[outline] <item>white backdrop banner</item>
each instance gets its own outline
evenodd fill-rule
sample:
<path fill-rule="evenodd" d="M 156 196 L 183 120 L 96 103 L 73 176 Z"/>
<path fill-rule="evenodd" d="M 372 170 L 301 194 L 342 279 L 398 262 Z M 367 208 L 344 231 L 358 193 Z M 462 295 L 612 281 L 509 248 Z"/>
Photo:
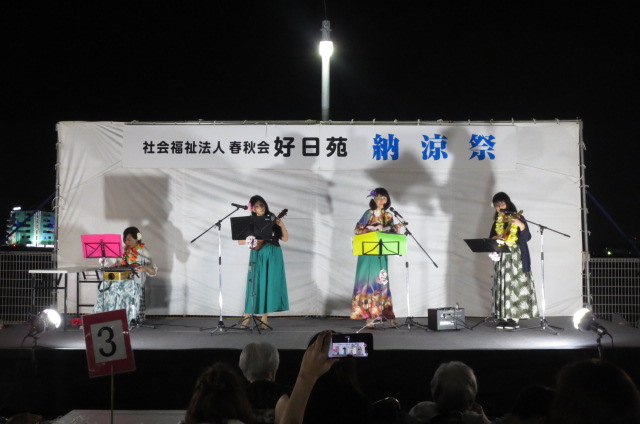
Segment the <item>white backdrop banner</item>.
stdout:
<path fill-rule="evenodd" d="M 415 161 L 420 167 L 436 171 L 448 170 L 453 162 L 461 169 L 514 169 L 517 155 L 517 132 L 514 126 L 457 126 L 285 125 L 125 125 L 124 133 L 123 166 L 139 168 L 289 169 L 324 170 L 364 170 L 382 166 L 389 169 L 399 169 L 406 166 L 406 158 Z"/>
<path fill-rule="evenodd" d="M 278 315 L 349 315 L 357 258 L 350 253 L 354 226 L 368 206 L 367 192 L 378 186 L 390 190 L 393 206 L 405 217 L 415 238 L 408 237 L 408 255 L 390 258 L 389 279 L 397 316 L 427 316 L 427 309 L 456 305 L 466 308 L 467 316 L 488 316 L 491 308 L 492 263 L 486 254 L 472 253 L 463 239 L 488 237 L 494 211 L 489 202 L 496 191 L 507 192 L 529 222 L 533 237 L 529 244 L 538 298 L 547 315 L 572 315 L 581 305 L 581 213 L 579 148 L 580 122 L 520 122 L 486 125 L 460 123 L 409 125 L 294 125 L 130 124 L 115 122 L 59 122 L 59 146 L 58 266 L 95 266 L 97 261 L 82 258 L 81 234 L 121 233 L 127 226 L 138 226 L 160 270 L 157 277 L 147 279 L 147 315 L 239 315 L 243 312 L 249 251 L 232 240 L 229 218 L 222 221 L 222 227 L 199 235 L 235 210 L 231 203 L 246 204 L 250 196 L 260 193 L 268 202 L 273 213 L 288 208 L 286 220 L 291 239 L 283 245 L 291 310 Z M 95 302 L 96 285 L 83 284 L 79 293 L 69 292 L 70 305 Z M 537 223 L 567 234 L 568 238 L 546 229 L 542 238 Z M 543 251 L 545 274 L 541 275 Z M 230 216 L 246 215 L 242 210 Z"/>

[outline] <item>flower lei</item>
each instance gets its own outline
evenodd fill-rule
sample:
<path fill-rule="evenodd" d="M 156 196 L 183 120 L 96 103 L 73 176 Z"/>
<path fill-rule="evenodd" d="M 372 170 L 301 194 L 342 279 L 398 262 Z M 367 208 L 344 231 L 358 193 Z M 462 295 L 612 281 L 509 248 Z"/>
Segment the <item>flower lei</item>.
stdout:
<path fill-rule="evenodd" d="M 518 228 L 517 224 L 514 223 L 509 226 L 508 232 L 509 231 L 505 241 L 508 246 L 512 246 L 515 245 L 518 239 L 517 233 L 519 228 Z M 496 219 L 495 228 L 496 234 L 501 237 L 504 233 L 505 229 L 504 227 L 505 223 L 502 215 L 498 215 L 498 218 Z"/>
<path fill-rule="evenodd" d="M 145 243 L 141 243 L 135 247 L 131 248 L 126 247 L 121 264 L 125 265 L 128 264 L 132 264 L 137 263 L 138 255 L 139 257 L 138 250 L 139 249 L 141 249 L 145 247 Z"/>

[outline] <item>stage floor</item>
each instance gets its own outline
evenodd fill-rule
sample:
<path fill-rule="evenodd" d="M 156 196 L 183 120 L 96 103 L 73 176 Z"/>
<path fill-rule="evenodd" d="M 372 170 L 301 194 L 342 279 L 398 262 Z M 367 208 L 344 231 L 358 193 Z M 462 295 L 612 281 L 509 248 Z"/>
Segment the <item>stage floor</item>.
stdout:
<path fill-rule="evenodd" d="M 221 327 L 218 318 L 150 318 L 144 324 L 153 325 L 154 329 L 142 327 L 131 329 L 130 334 L 133 350 L 236 349 L 242 349 L 247 343 L 257 340 L 270 342 L 280 349 L 305 349 L 310 338 L 319 331 L 330 329 L 341 333 L 370 332 L 374 334 L 374 350 L 473 350 L 572 349 L 595 348 L 597 336 L 596 332 L 583 332 L 574 328 L 571 317 L 550 317 L 546 319 L 547 326 L 543 326 L 540 319 L 522 320 L 520 329 L 516 331 L 498 330 L 492 321 L 476 317 L 468 317 L 460 326 L 458 330 L 432 331 L 416 325 L 403 325 L 407 319 L 398 318 L 399 328 L 393 327 L 387 322 L 372 329 L 362 329 L 363 321 L 343 318 L 273 317 L 268 321 L 273 330 L 242 330 L 234 326 L 238 321 L 238 317 L 223 317 Z M 61 349 L 85 349 L 85 343 L 82 330 L 77 326 L 64 331 L 60 328 L 42 334 L 37 343 L 40 348 Z M 602 321 L 602 323 L 612 335 L 615 347 L 640 347 L 640 331 L 635 328 Z M 28 325 L 11 325 L 0 331 L 0 349 L 7 349 L 33 346 L 33 339 L 23 340 L 28 331 Z M 611 345 L 611 338 L 606 336 L 601 340 L 605 348 Z M 415 323 L 426 325 L 426 317 L 413 318 Z"/>
<path fill-rule="evenodd" d="M 397 397 L 406 411 L 418 402 L 429 398 L 429 382 L 437 366 L 444 361 L 460 360 L 474 368 L 479 384 L 478 400 L 489 417 L 501 416 L 512 403 L 520 390 L 533 383 L 553 386 L 556 374 L 567 362 L 598 357 L 596 332 L 580 332 L 573 327 L 571 317 L 547 317 L 547 324 L 558 329 L 542 327 L 539 319 L 521 321 L 521 331 L 497 330 L 493 322 L 485 322 L 479 317 L 467 317 L 465 324 L 473 329 L 464 328 L 450 331 L 427 331 L 417 326 L 388 327 L 362 330 L 373 334 L 374 350 L 369 357 L 357 360 L 362 389 L 372 401 L 389 396 Z M 237 322 L 237 317 L 222 318 L 226 331 L 217 329 L 219 317 L 212 318 L 149 318 L 146 323 L 156 328 L 134 328 L 130 333 L 136 366 L 136 371 L 115 376 L 115 408 L 121 410 L 185 410 L 198 374 L 218 359 L 237 365 L 240 351 L 247 343 L 258 340 L 273 343 L 281 351 L 277 380 L 284 384 L 294 385 L 301 359 L 310 337 L 325 328 L 344 333 L 356 333 L 365 322 L 341 318 L 275 317 L 268 319 L 273 331 L 237 331 L 230 327 Z M 78 328 L 60 329 L 43 333 L 34 348 L 32 339 L 23 340 L 29 329 L 26 324 L 8 326 L 0 332 L 0 405 L 15 403 L 51 419 L 76 410 L 109 410 L 110 377 L 88 378 L 83 331 Z M 640 387 L 640 330 L 629 326 L 600 321 L 611 335 L 602 337 L 603 357 L 624 368 Z M 415 322 L 426 324 L 427 318 L 419 317 Z"/>

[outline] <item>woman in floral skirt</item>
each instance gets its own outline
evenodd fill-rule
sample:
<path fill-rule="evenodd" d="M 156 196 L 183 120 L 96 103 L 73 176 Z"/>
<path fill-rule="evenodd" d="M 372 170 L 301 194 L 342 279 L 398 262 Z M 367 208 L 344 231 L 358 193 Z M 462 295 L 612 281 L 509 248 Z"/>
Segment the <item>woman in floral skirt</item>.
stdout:
<path fill-rule="evenodd" d="M 494 267 L 495 289 L 494 298 L 495 313 L 499 321 L 497 329 L 514 329 L 519 328 L 519 320 L 537 317 L 538 311 L 535 288 L 531 271 L 531 262 L 527 242 L 532 238 L 527 222 L 506 193 L 500 192 L 493 195 L 492 204 L 496 211 L 490 233 L 490 237 L 501 241 L 508 246 L 510 252 L 503 252 L 496 259 Z"/>
<path fill-rule="evenodd" d="M 135 273 L 131 273 L 128 279 L 108 281 L 103 281 L 99 286 L 99 294 L 94 307 L 94 313 L 104 312 L 121 309 L 125 309 L 129 323 L 141 320 L 140 309 L 143 293 L 143 289 L 147 276 L 157 276 L 157 267 L 153 262 L 151 254 L 142 241 L 142 236 L 137 227 L 129 227 L 123 231 L 123 240 L 125 247 L 122 259 L 117 263 L 104 261 L 103 266 L 131 266 Z"/>
<path fill-rule="evenodd" d="M 393 325 L 397 325 L 393 310 L 392 295 L 389 287 L 388 270 L 388 260 L 386 255 L 358 255 L 355 281 L 350 319 L 366 319 L 368 328 L 373 328 L 375 319 L 389 320 Z M 356 235 L 377 231 L 397 233 L 402 224 L 395 224 L 393 216 L 387 209 L 392 205 L 390 195 L 386 189 L 380 187 L 371 191 L 368 197 L 371 197 L 368 208 L 357 223 L 354 231 Z"/>

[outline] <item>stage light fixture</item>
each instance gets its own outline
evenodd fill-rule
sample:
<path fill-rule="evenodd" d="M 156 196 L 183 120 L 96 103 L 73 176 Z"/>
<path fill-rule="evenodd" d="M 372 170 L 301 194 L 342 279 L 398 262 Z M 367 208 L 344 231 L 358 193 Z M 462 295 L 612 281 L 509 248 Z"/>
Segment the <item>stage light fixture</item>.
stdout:
<path fill-rule="evenodd" d="M 37 339 L 45 332 L 49 329 L 56 328 L 60 326 L 62 320 L 60 314 L 56 311 L 52 309 L 45 309 L 37 314 L 30 316 L 29 323 L 30 326 L 29 331 L 25 338 L 30 337 L 34 339 L 34 345 L 37 345 Z"/>
<path fill-rule="evenodd" d="M 333 52 L 333 42 L 324 40 L 320 42 L 319 47 L 319 51 L 320 55 L 324 58 L 327 57 L 327 58 L 331 56 Z"/>
<path fill-rule="evenodd" d="M 575 313 L 573 317 L 574 326 L 581 331 L 592 331 L 596 332 L 598 336 L 596 341 L 599 358 L 603 360 L 603 348 L 601 340 L 604 335 L 608 335 L 611 339 L 612 344 L 613 346 L 613 337 L 607 330 L 605 327 L 595 321 L 595 316 L 588 308 L 582 308 Z"/>
<path fill-rule="evenodd" d="M 321 30 L 322 34 L 322 39 L 319 44 L 319 51 L 320 55 L 324 58 L 328 58 L 332 55 L 333 51 L 333 43 L 330 39 L 329 33 L 331 32 L 330 24 L 330 20 L 322 20 L 322 26 Z"/>
<path fill-rule="evenodd" d="M 323 20 L 321 29 L 322 35 L 322 39 L 319 44 L 319 52 L 322 59 L 321 94 L 321 118 L 324 122 L 329 120 L 330 100 L 329 90 L 330 84 L 330 59 L 333 52 L 333 43 L 330 39 L 330 35 L 329 34 L 331 30 L 329 20 Z"/>
<path fill-rule="evenodd" d="M 573 319 L 574 324 L 575 328 L 581 331 L 594 331 L 598 334 L 601 335 L 609 334 L 605 327 L 595 321 L 595 318 L 593 314 L 590 310 L 586 308 L 582 308 L 574 314 Z"/>

